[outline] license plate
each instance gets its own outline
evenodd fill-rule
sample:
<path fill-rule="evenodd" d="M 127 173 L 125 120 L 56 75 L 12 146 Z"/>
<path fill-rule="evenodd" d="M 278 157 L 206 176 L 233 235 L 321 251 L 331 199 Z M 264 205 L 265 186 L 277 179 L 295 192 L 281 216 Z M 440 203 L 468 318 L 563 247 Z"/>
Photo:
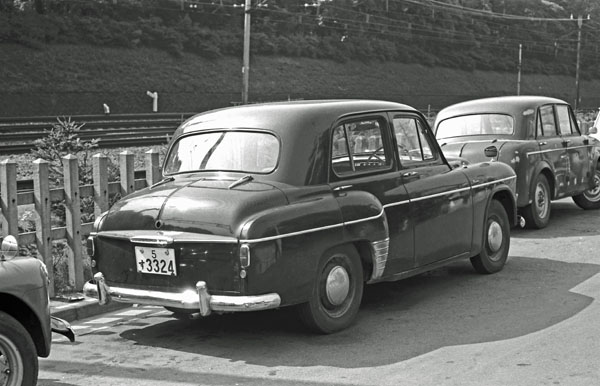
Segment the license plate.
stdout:
<path fill-rule="evenodd" d="M 175 260 L 175 254 L 174 249 L 145 247 L 136 246 L 135 248 L 136 264 L 137 272 L 163 275 L 176 276 L 177 274 Z"/>

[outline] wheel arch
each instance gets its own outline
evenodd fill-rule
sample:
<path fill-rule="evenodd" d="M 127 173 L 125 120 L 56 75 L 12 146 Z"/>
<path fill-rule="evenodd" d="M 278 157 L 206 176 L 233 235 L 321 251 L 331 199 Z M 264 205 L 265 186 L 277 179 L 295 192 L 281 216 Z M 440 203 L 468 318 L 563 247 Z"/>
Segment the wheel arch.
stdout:
<path fill-rule="evenodd" d="M 0 311 L 4 312 L 19 321 L 29 333 L 33 340 L 39 357 L 46 357 L 49 355 L 50 347 L 47 343 L 41 321 L 35 312 L 24 302 L 19 298 L 13 295 L 4 293 L 0 293 Z M 5 305 L 10 304 L 10 307 Z"/>
<path fill-rule="evenodd" d="M 504 208 L 508 216 L 511 226 L 515 226 L 518 222 L 516 201 L 514 195 L 509 189 L 505 188 L 503 189 L 499 189 L 492 193 L 490 197 L 488 204 L 487 203 L 486 213 L 492 201 L 495 200 L 499 201 Z"/>
<path fill-rule="evenodd" d="M 529 176 L 528 187 L 527 192 L 528 196 L 526 199 L 527 205 L 531 203 L 532 197 L 534 196 L 535 186 L 534 182 L 537 176 L 541 174 L 545 176 L 549 185 L 550 195 L 552 196 L 549 198 L 553 201 L 556 195 L 555 192 L 556 186 L 555 179 L 555 175 L 551 167 L 545 162 L 541 162 L 535 167 Z M 523 202 L 520 198 L 518 202 Z"/>

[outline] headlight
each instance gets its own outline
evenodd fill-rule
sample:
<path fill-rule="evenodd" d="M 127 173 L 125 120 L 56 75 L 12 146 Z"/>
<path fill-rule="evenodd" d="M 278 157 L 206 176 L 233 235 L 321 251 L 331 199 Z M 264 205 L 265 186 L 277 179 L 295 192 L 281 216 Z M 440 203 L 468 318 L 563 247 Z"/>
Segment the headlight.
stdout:
<path fill-rule="evenodd" d="M 16 239 L 13 235 L 8 235 L 3 239 L 0 249 L 0 260 L 5 261 L 13 259 L 18 253 L 18 244 Z"/>

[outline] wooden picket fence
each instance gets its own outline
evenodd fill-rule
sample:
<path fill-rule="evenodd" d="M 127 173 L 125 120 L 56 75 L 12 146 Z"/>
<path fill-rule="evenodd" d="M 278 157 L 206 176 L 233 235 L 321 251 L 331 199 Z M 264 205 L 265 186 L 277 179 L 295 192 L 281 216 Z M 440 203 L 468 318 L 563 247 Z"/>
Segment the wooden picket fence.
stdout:
<path fill-rule="evenodd" d="M 18 238 L 19 245 L 36 244 L 38 253 L 38 258 L 44 262 L 48 268 L 50 281 L 49 286 L 50 296 L 54 297 L 54 285 L 52 244 L 53 240 L 66 240 L 67 248 L 68 279 L 69 285 L 78 291 L 82 290 L 84 283 L 83 242 L 91 232 L 93 223 L 81 223 L 81 197 L 93 197 L 95 217 L 109 209 L 109 196 L 119 193 L 123 196 L 156 183 L 162 179 L 159 163 L 159 151 L 151 150 L 145 153 L 145 180 L 134 180 L 134 154 L 126 151 L 119 154 L 119 163 L 120 181 L 108 183 L 108 157 L 102 154 L 93 155 L 93 185 L 78 186 L 79 165 L 77 157 L 73 155 L 63 157 L 64 186 L 51 189 L 49 181 L 49 162 L 39 159 L 34 161 L 33 176 L 34 191 L 17 192 L 17 165 L 14 161 L 6 160 L 0 162 L 0 235 L 13 235 Z M 18 207 L 23 205 L 34 205 L 36 216 L 35 232 L 19 233 L 18 222 Z M 64 200 L 66 219 L 64 227 L 51 227 L 51 208 L 52 202 Z"/>

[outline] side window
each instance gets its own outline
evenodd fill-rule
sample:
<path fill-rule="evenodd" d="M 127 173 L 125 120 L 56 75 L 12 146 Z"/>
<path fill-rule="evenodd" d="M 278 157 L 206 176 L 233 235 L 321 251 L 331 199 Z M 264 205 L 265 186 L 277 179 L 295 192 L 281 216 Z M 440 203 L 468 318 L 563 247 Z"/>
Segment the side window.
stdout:
<path fill-rule="evenodd" d="M 413 117 L 394 117 L 393 122 L 395 135 L 398 148 L 398 153 L 402 164 L 408 164 L 432 160 L 436 158 L 426 130 L 421 121 Z"/>
<path fill-rule="evenodd" d="M 561 135 L 571 135 L 575 131 L 571 124 L 571 120 L 569 111 L 568 106 L 564 105 L 557 105 L 556 108 L 560 132 Z"/>
<path fill-rule="evenodd" d="M 385 121 L 377 119 L 366 119 L 364 120 L 346 122 L 334 128 L 332 142 L 332 167 L 335 173 L 341 176 L 356 173 L 388 169 L 391 165 L 391 158 L 386 152 L 383 137 L 383 131 L 386 126 Z"/>
<path fill-rule="evenodd" d="M 549 105 L 540 107 L 539 112 L 538 128 L 537 131 L 539 136 L 543 136 L 548 137 L 557 135 L 557 132 L 555 123 L 553 110 L 553 106 Z"/>

